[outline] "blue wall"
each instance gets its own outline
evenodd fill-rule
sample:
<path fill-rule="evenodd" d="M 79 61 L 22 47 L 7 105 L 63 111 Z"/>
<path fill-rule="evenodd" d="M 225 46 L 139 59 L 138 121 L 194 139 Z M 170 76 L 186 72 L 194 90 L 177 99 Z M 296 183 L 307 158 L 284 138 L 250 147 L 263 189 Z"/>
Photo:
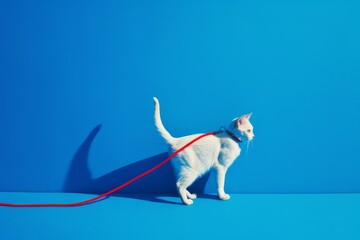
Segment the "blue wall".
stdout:
<path fill-rule="evenodd" d="M 360 121 L 360 43 L 360 5 L 358 1 L 329 1 L 313 0 L 288 3 L 279 1 L 191 1 L 179 3 L 175 1 L 60 1 L 1 1 L 0 6 L 0 191 L 86 191 L 107 189 L 164 157 L 167 147 L 153 126 L 153 96 L 157 96 L 162 104 L 162 117 L 167 128 L 175 136 L 215 130 L 241 114 L 254 112 L 252 119 L 255 129 L 256 139 L 232 167 L 227 177 L 227 191 L 232 192 L 270 193 L 301 192 L 360 192 L 360 155 L 359 151 Z M 170 189 L 161 179 L 170 179 L 170 167 L 132 187 L 133 191 L 166 191 Z M 214 192 L 214 181 L 210 178 L 205 191 Z"/>

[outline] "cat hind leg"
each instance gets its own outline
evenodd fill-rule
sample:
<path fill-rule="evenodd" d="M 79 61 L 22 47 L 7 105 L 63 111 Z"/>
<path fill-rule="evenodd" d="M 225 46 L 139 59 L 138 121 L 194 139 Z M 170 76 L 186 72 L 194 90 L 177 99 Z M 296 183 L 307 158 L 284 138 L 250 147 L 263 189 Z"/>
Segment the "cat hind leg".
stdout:
<path fill-rule="evenodd" d="M 190 170 L 186 170 L 182 169 L 182 170 L 177 181 L 176 185 L 178 189 L 179 194 L 184 204 L 189 205 L 193 204 L 193 199 L 197 198 L 196 197 L 196 194 L 192 194 L 186 189 L 197 179 L 198 175 L 198 174 Z"/>
<path fill-rule="evenodd" d="M 188 190 L 186 190 L 186 194 L 188 198 L 193 200 L 197 198 L 197 195 L 195 193 L 191 194 Z"/>

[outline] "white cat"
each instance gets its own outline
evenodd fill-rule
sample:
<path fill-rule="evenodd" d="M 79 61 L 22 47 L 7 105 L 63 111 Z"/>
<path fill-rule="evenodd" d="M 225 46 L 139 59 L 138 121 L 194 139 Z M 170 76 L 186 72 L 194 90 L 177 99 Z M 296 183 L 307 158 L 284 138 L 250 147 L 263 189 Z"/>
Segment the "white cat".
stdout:
<path fill-rule="evenodd" d="M 210 135 L 196 142 L 181 152 L 171 160 L 176 174 L 176 184 L 180 196 L 183 202 L 188 205 L 192 204 L 194 199 L 196 198 L 196 194 L 192 194 L 186 189 L 200 176 L 201 176 L 211 169 L 216 170 L 217 183 L 217 187 L 219 198 L 223 200 L 227 200 L 231 197 L 224 192 L 225 175 L 227 170 L 239 155 L 241 150 L 239 144 L 241 141 L 251 141 L 255 136 L 253 132 L 253 127 L 249 120 L 252 113 L 233 119 L 228 128 L 214 135 Z M 158 99 L 154 97 L 155 108 L 154 117 L 157 130 L 170 146 L 172 153 L 202 134 L 197 134 L 176 138 L 172 137 L 162 124 L 160 113 L 160 107 Z"/>

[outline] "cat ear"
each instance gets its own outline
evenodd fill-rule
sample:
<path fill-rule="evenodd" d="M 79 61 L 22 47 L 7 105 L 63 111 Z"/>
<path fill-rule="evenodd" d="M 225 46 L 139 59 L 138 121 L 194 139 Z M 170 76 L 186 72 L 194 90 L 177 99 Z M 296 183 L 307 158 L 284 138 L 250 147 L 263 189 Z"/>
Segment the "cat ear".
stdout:
<path fill-rule="evenodd" d="M 249 114 L 244 115 L 238 118 L 237 119 L 237 124 L 238 126 L 243 124 L 247 121 L 245 120 L 249 120 L 252 114 L 253 113 L 249 113 Z"/>
<path fill-rule="evenodd" d="M 239 117 L 237 120 L 237 125 L 238 127 L 243 124 L 244 124 L 244 122 L 246 118 L 245 116 L 241 116 L 243 117 Z"/>
<path fill-rule="evenodd" d="M 243 116 L 245 117 L 245 118 L 249 120 L 252 114 L 252 112 Z"/>

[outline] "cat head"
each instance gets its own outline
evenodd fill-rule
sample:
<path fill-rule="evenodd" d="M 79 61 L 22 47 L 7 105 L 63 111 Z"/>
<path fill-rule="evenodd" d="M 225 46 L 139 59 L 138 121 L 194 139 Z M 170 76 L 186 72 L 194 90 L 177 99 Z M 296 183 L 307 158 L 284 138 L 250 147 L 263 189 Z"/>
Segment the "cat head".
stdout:
<path fill-rule="evenodd" d="M 253 131 L 253 127 L 251 123 L 250 122 L 250 118 L 252 114 L 253 113 L 249 113 L 233 120 L 233 125 L 236 131 L 237 130 L 238 130 L 241 136 L 246 137 L 246 140 L 250 141 L 254 139 L 255 136 Z"/>

